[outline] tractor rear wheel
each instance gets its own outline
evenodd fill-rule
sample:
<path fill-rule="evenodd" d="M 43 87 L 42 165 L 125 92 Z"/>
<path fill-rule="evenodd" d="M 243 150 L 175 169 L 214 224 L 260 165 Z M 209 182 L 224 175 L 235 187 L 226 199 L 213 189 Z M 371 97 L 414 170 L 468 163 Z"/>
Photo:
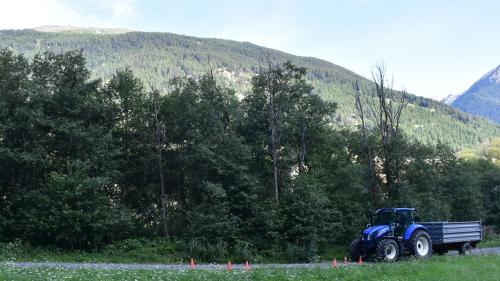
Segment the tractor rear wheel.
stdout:
<path fill-rule="evenodd" d="M 396 262 L 399 257 L 399 247 L 397 243 L 397 242 L 392 239 L 383 239 L 378 242 L 376 250 L 377 260 L 381 261 L 392 262 Z"/>
<path fill-rule="evenodd" d="M 356 239 L 350 242 L 349 253 L 350 260 L 354 262 L 358 262 L 360 258 L 364 260 L 366 259 L 367 255 L 366 251 L 363 248 L 361 244 L 361 239 Z"/>
<path fill-rule="evenodd" d="M 412 252 L 413 255 L 417 258 L 421 259 L 426 258 L 432 255 L 432 244 L 431 239 L 429 235 L 426 231 L 420 230 L 416 230 L 412 235 L 410 239 L 410 245 Z"/>

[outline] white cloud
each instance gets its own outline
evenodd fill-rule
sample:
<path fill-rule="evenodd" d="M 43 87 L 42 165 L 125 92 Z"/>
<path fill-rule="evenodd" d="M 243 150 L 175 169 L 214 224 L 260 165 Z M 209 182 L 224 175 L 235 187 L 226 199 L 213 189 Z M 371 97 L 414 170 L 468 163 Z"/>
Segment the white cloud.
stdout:
<path fill-rule="evenodd" d="M 0 0 L 0 29 L 16 29 L 31 28 L 44 25 L 61 25 L 88 26 L 113 25 L 114 21 L 138 17 L 138 2 L 135 0 L 45 0 Z"/>
<path fill-rule="evenodd" d="M 113 18 L 118 19 L 129 18 L 133 18 L 138 16 L 138 4 L 137 0 L 88 0 L 90 2 L 107 14 L 110 13 Z"/>
<path fill-rule="evenodd" d="M 71 6 L 67 5 L 64 1 L 60 0 L 0 0 L 0 29 L 15 29 L 30 28 L 42 25 L 63 25 L 73 21 L 79 18 L 78 14 Z"/>

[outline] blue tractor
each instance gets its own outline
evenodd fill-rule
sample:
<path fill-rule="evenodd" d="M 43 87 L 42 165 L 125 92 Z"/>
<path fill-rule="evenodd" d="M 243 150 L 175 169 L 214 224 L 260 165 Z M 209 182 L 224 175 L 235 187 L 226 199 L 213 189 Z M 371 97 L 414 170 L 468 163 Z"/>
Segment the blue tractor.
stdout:
<path fill-rule="evenodd" d="M 375 214 L 370 216 L 371 223 L 367 228 L 362 231 L 361 237 L 352 241 L 349 249 L 350 259 L 353 261 L 365 260 L 369 258 L 373 258 L 378 261 L 395 262 L 401 255 L 412 255 L 420 259 L 428 257 L 432 255 L 432 242 L 431 237 L 426 227 L 414 222 L 414 208 L 384 208 L 376 211 Z"/>

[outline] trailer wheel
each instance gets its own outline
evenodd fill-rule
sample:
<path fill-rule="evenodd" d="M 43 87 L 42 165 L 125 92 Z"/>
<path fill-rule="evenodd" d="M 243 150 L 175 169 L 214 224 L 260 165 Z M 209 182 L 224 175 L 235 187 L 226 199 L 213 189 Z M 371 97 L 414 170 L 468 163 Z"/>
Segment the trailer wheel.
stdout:
<path fill-rule="evenodd" d="M 429 235 L 426 231 L 420 230 L 416 230 L 412 235 L 410 239 L 411 242 L 410 247 L 411 245 L 412 254 L 417 258 L 422 259 L 431 256 L 432 252 L 432 243 Z"/>
<path fill-rule="evenodd" d="M 470 255 L 472 251 L 472 247 L 470 243 L 466 242 L 467 243 L 463 243 L 459 248 L 459 254 L 462 255 Z"/>
<path fill-rule="evenodd" d="M 399 256 L 399 247 L 397 243 L 397 242 L 392 239 L 381 239 L 377 245 L 376 252 L 377 256 L 377 260 L 381 261 L 390 262 L 396 262 Z"/>
<path fill-rule="evenodd" d="M 356 239 L 350 242 L 349 253 L 350 259 L 351 261 L 356 262 L 361 258 L 364 260 L 366 259 L 367 255 L 366 251 L 363 248 L 361 244 L 361 239 Z"/>

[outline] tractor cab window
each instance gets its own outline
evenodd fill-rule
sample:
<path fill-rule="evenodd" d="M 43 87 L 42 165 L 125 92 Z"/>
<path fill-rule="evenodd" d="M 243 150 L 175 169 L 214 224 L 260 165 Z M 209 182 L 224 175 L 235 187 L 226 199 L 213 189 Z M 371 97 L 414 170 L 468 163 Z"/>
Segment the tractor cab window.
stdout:
<path fill-rule="evenodd" d="M 376 224 L 374 225 L 389 225 L 396 222 L 396 218 L 395 213 L 394 211 L 384 211 L 380 212 L 377 212 L 374 223 Z"/>
<path fill-rule="evenodd" d="M 399 211 L 390 210 L 385 211 L 380 211 L 376 214 L 374 223 L 376 224 L 374 225 L 385 225 L 398 224 L 401 226 L 406 226 L 412 224 L 413 222 L 412 212 L 409 210 L 397 210 Z"/>
<path fill-rule="evenodd" d="M 399 223 L 399 225 L 404 226 L 405 226 L 409 225 L 413 223 L 413 220 L 411 211 L 405 210 L 403 211 L 398 211 L 396 214 L 396 223 Z"/>

